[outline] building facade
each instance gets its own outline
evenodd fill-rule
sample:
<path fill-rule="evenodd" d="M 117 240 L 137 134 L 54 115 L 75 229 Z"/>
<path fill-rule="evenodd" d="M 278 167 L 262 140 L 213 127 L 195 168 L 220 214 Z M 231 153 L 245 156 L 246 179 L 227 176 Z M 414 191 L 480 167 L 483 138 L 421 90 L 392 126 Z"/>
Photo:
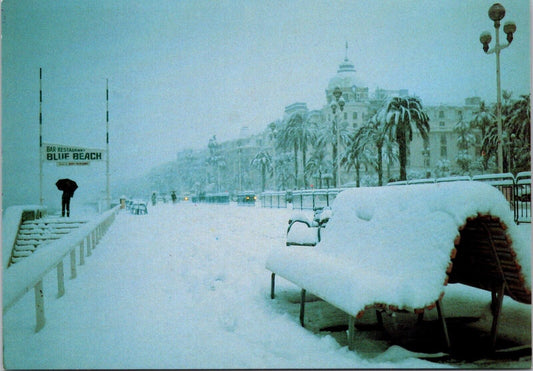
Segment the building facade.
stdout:
<path fill-rule="evenodd" d="M 179 174 L 171 187 L 180 191 L 201 192 L 226 191 L 231 193 L 246 190 L 261 191 L 261 170 L 251 165 L 254 158 L 260 151 L 267 151 L 277 164 L 269 173 L 265 188 L 273 190 L 294 188 L 294 181 L 288 174 L 293 172 L 289 153 L 282 153 L 274 146 L 275 136 L 272 130 L 272 124 L 265 123 L 266 128 L 262 133 L 251 135 L 246 128 L 242 128 L 238 139 L 219 143 L 221 166 L 216 168 L 206 162 L 210 154 L 207 148 L 195 151 L 184 151 L 177 154 L 176 169 Z M 415 132 L 408 151 L 407 174 L 408 178 L 438 177 L 462 173 L 457 161 L 460 151 L 458 144 L 458 134 L 455 130 L 457 123 L 462 122 L 469 123 L 479 109 L 480 99 L 476 97 L 465 98 L 465 104 L 460 106 L 443 104 L 434 106 L 424 104 L 423 109 L 428 114 L 430 127 L 429 138 L 426 142 Z M 391 97 L 408 97 L 410 92 L 406 89 L 392 90 L 377 88 L 371 93 L 368 87 L 358 76 L 354 65 L 346 55 L 325 89 L 325 103 L 321 108 L 311 111 L 305 102 L 296 102 L 285 107 L 278 122 L 283 122 L 296 113 L 319 113 L 323 125 L 331 123 L 334 118 L 331 104 L 337 101 L 332 92 L 338 87 L 341 91 L 345 103 L 343 111 L 337 110 L 337 117 L 343 124 L 352 133 L 368 121 L 384 104 Z M 383 162 L 384 182 L 399 178 L 399 166 L 396 160 L 390 164 Z M 367 178 L 361 181 L 361 186 L 377 184 L 377 175 L 372 166 L 366 166 L 361 172 L 362 176 Z M 473 130 L 476 140 L 467 150 L 472 159 L 480 158 L 481 136 L 478 129 Z M 355 180 L 355 172 L 340 168 L 340 186 L 353 185 Z M 333 165 L 331 148 L 324 148 L 329 163 Z M 309 188 L 317 180 L 308 175 L 305 187 Z M 307 159 L 311 158 L 314 149 L 311 145 L 307 154 Z M 299 175 L 303 174 L 303 165 L 300 164 Z M 342 144 L 339 151 L 344 152 Z M 281 166 L 288 167 L 284 171 Z"/>
<path fill-rule="evenodd" d="M 428 141 L 424 141 L 420 134 L 415 132 L 409 147 L 408 158 L 408 177 L 423 177 L 446 176 L 460 171 L 456 161 L 459 155 L 458 134 L 455 130 L 457 123 L 462 122 L 469 123 L 479 109 L 480 98 L 476 97 L 465 98 L 465 105 L 459 106 L 442 104 L 437 106 L 423 106 L 424 111 L 428 114 L 430 129 Z M 321 109 L 325 122 L 330 122 L 335 118 L 331 106 L 336 100 L 332 93 L 337 86 L 341 91 L 345 104 L 342 112 L 337 112 L 337 116 L 352 133 L 369 120 L 384 104 L 390 97 L 406 97 L 410 95 L 408 89 L 391 90 L 377 88 L 372 92 L 358 76 L 354 65 L 346 56 L 339 66 L 336 74 L 330 80 L 325 90 L 325 103 Z M 468 149 L 468 154 L 474 160 L 480 156 L 481 138 L 479 130 L 473 129 L 476 140 Z M 299 110 L 307 110 L 306 104 L 301 102 L 289 105 L 285 109 L 284 118 Z M 341 169 L 341 184 L 352 183 L 354 179 L 354 174 Z M 388 167 L 388 173 L 392 179 L 397 178 L 399 174 L 399 166 L 397 161 Z M 345 149 L 341 145 L 341 152 Z M 388 174 L 384 174 L 386 181 Z"/>

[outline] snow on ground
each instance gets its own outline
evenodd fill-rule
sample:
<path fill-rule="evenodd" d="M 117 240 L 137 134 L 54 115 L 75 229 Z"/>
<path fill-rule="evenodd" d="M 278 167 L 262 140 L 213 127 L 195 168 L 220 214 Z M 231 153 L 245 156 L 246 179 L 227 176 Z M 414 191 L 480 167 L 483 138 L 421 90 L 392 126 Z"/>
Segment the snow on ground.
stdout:
<path fill-rule="evenodd" d="M 297 315 L 293 315 L 281 298 L 285 295 L 298 295 L 299 288 L 280 278 L 277 283 L 278 300 L 270 300 L 270 273 L 264 267 L 271 246 L 284 246 L 287 223 L 292 210 L 250 207 L 181 203 L 176 205 L 162 204 L 150 208 L 148 215 L 132 215 L 123 210 L 86 262 L 78 271 L 78 278 L 66 281 L 66 295 L 56 300 L 55 272 L 49 273 L 44 284 L 47 324 L 39 333 L 35 334 L 33 292 L 29 292 L 3 316 L 4 368 L 317 368 L 424 368 L 445 366 L 416 358 L 414 354 L 398 346 L 387 347 L 379 354 L 363 351 L 362 344 L 351 352 L 331 335 L 317 334 L 300 326 Z M 445 294 L 445 301 L 457 298 L 457 302 L 444 302 L 445 310 L 477 311 L 482 318 L 487 317 L 487 305 L 480 308 L 476 294 L 486 303 L 490 302 L 490 293 L 463 291 L 459 285 L 450 285 L 458 294 Z M 529 334 L 529 307 L 505 300 L 502 327 L 512 319 L 512 328 L 520 327 L 522 333 Z M 370 340 L 364 344 L 365 349 L 382 348 L 381 343 Z M 467 307 L 473 299 L 475 306 Z"/>

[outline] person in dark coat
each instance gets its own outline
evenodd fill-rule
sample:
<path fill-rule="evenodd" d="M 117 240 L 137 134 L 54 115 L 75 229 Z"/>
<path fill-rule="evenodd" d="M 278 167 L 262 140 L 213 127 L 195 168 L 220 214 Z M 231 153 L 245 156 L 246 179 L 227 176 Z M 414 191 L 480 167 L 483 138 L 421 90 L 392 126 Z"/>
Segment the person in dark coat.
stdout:
<path fill-rule="evenodd" d="M 65 190 L 62 195 L 62 215 L 64 218 L 65 214 L 65 210 L 66 212 L 66 216 L 69 217 L 70 211 L 70 200 L 73 196 L 73 192 L 72 192 Z"/>
<path fill-rule="evenodd" d="M 73 196 L 75 191 L 78 187 L 75 181 L 66 178 L 64 179 L 59 179 L 56 183 L 57 188 L 63 192 L 62 197 L 62 215 L 64 218 L 66 210 L 66 216 L 69 217 L 70 215 L 70 200 Z"/>

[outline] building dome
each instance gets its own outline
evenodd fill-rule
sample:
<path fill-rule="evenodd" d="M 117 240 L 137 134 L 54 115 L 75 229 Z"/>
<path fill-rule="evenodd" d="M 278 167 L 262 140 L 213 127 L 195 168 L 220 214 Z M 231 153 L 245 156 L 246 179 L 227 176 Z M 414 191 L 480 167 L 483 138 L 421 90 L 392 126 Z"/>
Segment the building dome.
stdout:
<path fill-rule="evenodd" d="M 341 90 L 350 89 L 354 86 L 359 87 L 364 87 L 363 83 L 356 77 L 356 71 L 353 63 L 346 57 L 345 57 L 344 61 L 340 64 L 337 73 L 334 77 L 330 79 L 327 90 L 332 92 L 334 88 L 338 86 Z"/>

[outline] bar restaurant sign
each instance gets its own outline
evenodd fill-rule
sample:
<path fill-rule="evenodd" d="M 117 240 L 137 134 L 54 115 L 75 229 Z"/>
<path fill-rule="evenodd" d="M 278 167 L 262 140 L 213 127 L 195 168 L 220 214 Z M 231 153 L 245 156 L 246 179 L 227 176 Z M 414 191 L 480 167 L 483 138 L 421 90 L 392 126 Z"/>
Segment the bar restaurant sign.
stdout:
<path fill-rule="evenodd" d="M 46 162 L 55 162 L 59 166 L 65 166 L 88 165 L 93 161 L 103 161 L 105 150 L 101 149 L 91 149 L 66 145 L 43 143 L 43 160 Z"/>

